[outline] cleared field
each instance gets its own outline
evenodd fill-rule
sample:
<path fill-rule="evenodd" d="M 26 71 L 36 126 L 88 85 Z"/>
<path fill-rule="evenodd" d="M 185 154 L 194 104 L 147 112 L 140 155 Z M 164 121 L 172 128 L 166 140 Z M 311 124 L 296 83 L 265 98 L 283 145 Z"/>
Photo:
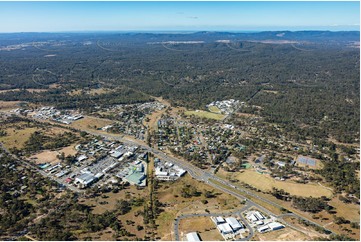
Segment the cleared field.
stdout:
<path fill-rule="evenodd" d="M 193 179 L 187 174 L 179 180 L 174 182 L 161 183 L 161 187 L 157 191 L 158 200 L 162 203 L 169 204 L 169 207 L 165 207 L 163 212 L 158 216 L 156 223 L 158 226 L 157 231 L 158 235 L 162 237 L 162 240 L 172 240 L 173 222 L 176 217 L 181 214 L 186 214 L 205 213 L 206 208 L 211 212 L 223 212 L 227 210 L 240 209 L 243 205 L 236 199 L 230 195 L 220 192 L 205 184 Z M 202 195 L 198 197 L 184 198 L 180 195 L 182 189 L 186 184 L 196 188 L 198 192 L 203 192 L 206 190 L 210 191 L 214 190 L 213 194 L 216 194 L 216 197 L 210 198 L 206 198 Z M 200 200 L 207 200 L 208 204 L 203 204 Z"/>
<path fill-rule="evenodd" d="M 215 224 L 211 221 L 210 217 L 196 217 L 198 218 L 185 219 L 181 220 L 180 224 L 179 225 L 179 231 L 180 237 L 185 237 L 186 234 L 192 232 L 198 232 L 202 240 L 207 241 L 211 240 L 215 240 L 218 241 L 223 240 L 223 238 L 220 234 L 216 228 Z"/>
<path fill-rule="evenodd" d="M 75 121 L 71 124 L 69 125 L 72 127 L 85 130 L 95 130 L 111 124 L 115 121 L 113 121 L 107 119 L 103 119 L 95 117 L 85 116 L 85 117 L 79 120 Z"/>
<path fill-rule="evenodd" d="M 7 149 L 14 147 L 21 149 L 26 141 L 27 141 L 33 132 L 40 130 L 36 128 L 28 128 L 22 129 L 8 128 L 7 130 L 6 128 L 7 136 L 1 137 L 0 138 L 0 142 L 2 142 Z"/>
<path fill-rule="evenodd" d="M 263 191 L 268 191 L 272 190 L 272 186 L 279 189 L 282 189 L 292 195 L 301 196 L 306 196 L 319 197 L 323 196 L 330 197 L 332 196 L 332 192 L 326 188 L 319 185 L 313 184 L 302 184 L 286 181 L 279 181 L 274 179 L 268 175 L 264 174 L 260 174 L 255 171 L 251 170 L 246 170 L 241 173 L 236 173 L 235 178 L 242 182 L 244 182 Z"/>
<path fill-rule="evenodd" d="M 98 88 L 100 89 L 96 89 L 84 90 L 85 94 L 92 95 L 98 95 L 107 93 L 111 91 L 110 89 L 102 88 Z M 69 94 L 73 96 L 74 95 L 79 95 L 81 94 L 83 90 L 81 89 L 77 89 L 79 90 L 72 90 Z"/>
<path fill-rule="evenodd" d="M 256 236 L 251 240 L 270 241 L 301 241 L 312 240 L 312 237 L 300 232 L 287 227 L 280 230 L 265 233 L 261 233 L 263 234 L 257 233 Z"/>
<path fill-rule="evenodd" d="M 57 155 L 60 153 L 57 151 L 52 151 L 46 150 L 30 157 L 30 159 L 32 159 L 35 164 L 39 164 L 46 163 L 55 164 L 61 161 L 57 158 Z"/>
<path fill-rule="evenodd" d="M 139 206 L 141 207 L 132 208 L 132 210 L 126 214 L 124 215 L 118 216 L 118 218 L 121 222 L 122 220 L 122 225 L 124 226 L 127 231 L 133 234 L 138 238 L 144 238 L 145 234 L 145 229 L 139 230 L 138 232 L 137 225 L 139 225 L 145 227 L 144 225 L 143 218 L 141 215 L 135 216 L 136 212 L 143 211 L 143 206 Z M 127 220 L 134 222 L 133 224 L 127 224 Z"/>
<path fill-rule="evenodd" d="M 19 104 L 22 102 L 19 101 L 0 101 L 0 110 L 4 110 L 5 111 L 13 109 L 19 108 Z"/>
<path fill-rule="evenodd" d="M 197 116 L 203 118 L 213 119 L 216 120 L 220 120 L 224 119 L 225 115 L 214 113 L 209 112 L 200 110 L 195 110 L 197 111 L 187 111 L 186 110 L 185 115 L 189 116 L 192 115 Z"/>
<path fill-rule="evenodd" d="M 87 206 L 92 206 L 93 210 L 92 211 L 93 214 L 99 214 L 115 209 L 115 207 L 117 200 L 123 199 L 143 197 L 147 194 L 147 190 L 146 189 L 140 190 L 136 190 L 138 189 L 134 186 L 130 186 L 129 188 L 122 190 L 117 193 L 109 192 L 110 193 L 105 193 L 100 197 L 84 199 L 79 201 L 79 203 L 89 205 Z"/>
<path fill-rule="evenodd" d="M 221 113 L 221 110 L 216 106 L 209 106 L 208 109 L 210 112 L 217 113 Z"/>
<path fill-rule="evenodd" d="M 335 197 L 328 203 L 332 206 L 336 208 L 338 217 L 343 217 L 351 221 L 352 222 L 360 222 L 360 213 L 359 215 L 360 209 L 360 205 L 354 204 L 346 204 L 342 202 L 336 197 Z"/>

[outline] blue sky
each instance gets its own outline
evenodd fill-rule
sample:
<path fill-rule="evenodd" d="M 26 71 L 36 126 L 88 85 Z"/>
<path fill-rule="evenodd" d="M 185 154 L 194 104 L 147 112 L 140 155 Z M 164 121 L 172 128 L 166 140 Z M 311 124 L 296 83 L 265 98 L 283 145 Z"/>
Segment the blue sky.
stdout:
<path fill-rule="evenodd" d="M 360 4 L 357 0 L 353 2 L 0 2 L 0 32 L 47 32 L 70 31 L 175 31 L 188 30 L 192 31 L 205 30 L 230 31 L 289 30 L 359 30 L 360 18 Z"/>

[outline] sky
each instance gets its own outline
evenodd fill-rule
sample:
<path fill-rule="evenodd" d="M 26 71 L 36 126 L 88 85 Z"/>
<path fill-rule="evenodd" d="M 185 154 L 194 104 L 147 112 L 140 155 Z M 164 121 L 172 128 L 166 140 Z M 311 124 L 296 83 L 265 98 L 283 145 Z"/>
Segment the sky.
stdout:
<path fill-rule="evenodd" d="M 252 31 L 275 30 L 360 30 L 360 1 L 346 2 L 268 2 L 172 2 L 0 2 L 0 32 L 49 32 L 84 31 L 214 31 Z"/>

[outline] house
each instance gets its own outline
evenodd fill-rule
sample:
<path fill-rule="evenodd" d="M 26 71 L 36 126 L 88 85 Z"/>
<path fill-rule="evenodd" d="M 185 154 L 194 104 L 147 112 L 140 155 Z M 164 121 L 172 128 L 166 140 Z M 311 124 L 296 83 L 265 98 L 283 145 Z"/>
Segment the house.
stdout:
<path fill-rule="evenodd" d="M 189 233 L 186 235 L 187 241 L 201 241 L 199 236 L 197 232 L 192 232 L 190 233 Z"/>
<path fill-rule="evenodd" d="M 276 164 L 280 167 L 285 167 L 286 163 L 285 162 L 277 161 Z"/>

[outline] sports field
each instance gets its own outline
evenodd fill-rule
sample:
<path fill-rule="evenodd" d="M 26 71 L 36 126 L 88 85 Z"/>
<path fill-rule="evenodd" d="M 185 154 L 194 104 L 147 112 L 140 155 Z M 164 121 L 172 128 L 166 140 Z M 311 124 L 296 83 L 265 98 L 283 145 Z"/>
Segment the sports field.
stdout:
<path fill-rule="evenodd" d="M 208 109 L 210 112 L 217 113 L 221 113 L 221 110 L 216 106 L 209 106 Z"/>

